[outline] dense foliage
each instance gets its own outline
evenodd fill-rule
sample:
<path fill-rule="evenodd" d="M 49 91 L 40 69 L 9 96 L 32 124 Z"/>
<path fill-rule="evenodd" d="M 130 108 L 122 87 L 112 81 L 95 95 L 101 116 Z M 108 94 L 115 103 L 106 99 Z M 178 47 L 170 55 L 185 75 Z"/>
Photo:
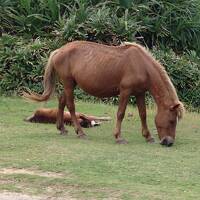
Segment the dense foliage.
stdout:
<path fill-rule="evenodd" d="M 58 47 L 56 41 L 51 41 L 35 39 L 36 40 L 24 40 L 23 38 L 10 36 L 8 35 L 3 35 L 1 39 L 2 45 L 3 43 L 4 48 L 0 48 L 0 66 L 1 64 L 0 71 L 1 75 L 3 76 L 0 82 L 1 90 L 9 93 L 14 91 L 23 89 L 23 87 L 30 87 L 39 92 L 42 87 L 42 76 L 44 72 L 44 67 L 46 62 L 48 58 L 48 53 L 54 48 Z"/>
<path fill-rule="evenodd" d="M 178 95 L 182 101 L 187 102 L 188 105 L 192 105 L 194 107 L 200 107 L 200 58 L 195 55 L 197 54 L 193 51 L 187 54 L 185 54 L 181 56 L 176 55 L 172 50 L 164 51 L 156 49 L 154 49 L 153 52 L 154 56 L 163 64 L 177 90 L 178 94 Z"/>
<path fill-rule="evenodd" d="M 180 0 L 176 1 L 168 0 L 115 0 L 111 1 L 95 0 L 14 0 L 0 0 L 0 21 L 1 25 L 0 29 L 2 37 L 0 37 L 0 91 L 7 94 L 20 91 L 26 87 L 33 89 L 40 93 L 42 89 L 42 77 L 45 64 L 49 55 L 49 52 L 59 47 L 68 41 L 79 40 L 86 40 L 95 41 L 112 45 L 117 45 L 124 41 L 136 41 L 150 48 L 157 59 L 161 61 L 166 68 L 175 85 L 182 100 L 196 107 L 200 105 L 200 62 L 199 58 L 200 50 L 200 0 Z M 75 91 L 78 98 L 92 99 L 79 90 Z M 113 98 L 112 101 L 116 102 L 118 98 Z"/>
<path fill-rule="evenodd" d="M 200 42 L 199 38 L 200 32 L 200 4 L 199 0 L 180 0 L 176 1 L 168 0 L 116 0 L 112 1 L 94 0 L 19 0 L 15 1 L 11 0 L 0 0 L 0 16 L 2 31 L 7 33 L 21 35 L 35 38 L 39 36 L 46 37 L 52 37 L 59 36 L 68 40 L 80 39 L 104 41 L 104 42 L 117 44 L 121 40 L 135 40 L 139 39 L 150 47 L 157 45 L 168 46 L 177 51 L 181 51 L 191 49 L 199 52 L 200 48 Z"/>

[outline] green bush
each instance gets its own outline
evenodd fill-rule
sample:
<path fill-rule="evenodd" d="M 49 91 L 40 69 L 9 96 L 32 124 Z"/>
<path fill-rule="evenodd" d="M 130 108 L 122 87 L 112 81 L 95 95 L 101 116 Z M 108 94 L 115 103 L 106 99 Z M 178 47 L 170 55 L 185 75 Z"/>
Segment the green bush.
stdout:
<path fill-rule="evenodd" d="M 54 49 L 58 48 L 60 42 L 56 41 L 40 40 L 39 38 L 34 40 L 25 40 L 19 37 L 15 37 L 7 35 L 3 35 L 0 39 L 0 87 L 1 93 L 6 93 L 10 94 L 14 91 L 18 92 L 26 87 L 30 88 L 38 92 L 42 91 L 42 81 L 43 77 L 42 76 L 44 71 L 44 67 L 48 58 L 49 53 Z"/>
<path fill-rule="evenodd" d="M 60 19 L 57 25 L 57 31 L 62 35 L 64 39 L 68 41 L 79 40 L 85 40 L 96 41 L 114 45 L 118 44 L 122 41 L 131 41 L 135 40 L 134 36 L 141 27 L 136 23 L 134 19 L 131 15 L 118 17 L 116 13 L 119 8 L 110 8 L 106 3 L 98 5 L 94 7 L 88 7 L 88 3 L 80 2 L 75 5 L 68 7 L 69 11 L 69 16 L 65 16 Z"/>
<path fill-rule="evenodd" d="M 195 50 L 200 53 L 200 0 L 179 0 L 175 1 L 169 0 L 134 0 L 133 6 L 129 9 L 133 9 L 134 15 L 136 19 L 142 27 L 142 30 L 137 34 L 143 37 L 144 42 L 150 47 L 155 46 L 167 46 L 171 48 L 177 52 L 182 52 L 186 50 Z"/>
<path fill-rule="evenodd" d="M 29 88 L 34 91 L 38 92 L 42 92 L 43 89 L 42 84 L 44 69 L 46 63 L 49 55 L 51 51 L 61 46 L 64 42 L 61 40 L 57 41 L 47 40 L 42 40 L 38 38 L 34 40 L 23 40 L 23 38 L 10 36 L 11 35 L 4 35 L 0 40 L 1 41 L 0 52 L 0 87 L 1 93 L 11 94 L 14 92 L 19 92 L 25 88 Z M 182 101 L 194 107 L 200 107 L 200 58 L 196 55 L 194 51 L 189 52 L 181 56 L 176 55 L 172 50 L 168 49 L 163 50 L 153 49 L 152 53 L 165 67 L 171 79 L 177 90 L 179 96 Z M 81 90 L 77 88 L 75 91 L 76 98 L 80 99 L 93 101 L 97 101 L 97 99 L 88 95 Z M 104 102 L 118 103 L 118 98 L 116 97 L 107 99 L 103 99 Z M 130 98 L 130 103 L 135 103 L 135 97 Z"/>
<path fill-rule="evenodd" d="M 161 61 L 166 68 L 176 88 L 181 99 L 188 104 L 196 107 L 200 107 L 200 92 L 199 69 L 200 63 L 198 55 L 200 55 L 200 0 L 180 0 L 176 1 L 168 0 L 116 0 L 112 1 L 94 0 L 16 0 L 0 0 L 0 36 L 3 35 L 0 39 L 0 92 L 13 94 L 13 91 L 18 92 L 27 87 L 37 92 L 42 92 L 42 78 L 44 67 L 50 52 L 68 41 L 81 40 L 86 40 L 115 45 L 119 44 L 123 41 L 139 41 L 149 47 L 157 59 Z M 96 99 L 87 95 L 77 88 L 75 92 L 77 98 L 88 100 L 96 101 Z M 115 97 L 103 101 L 117 103 L 119 98 Z M 131 103 L 135 102 L 135 98 L 130 98 Z"/>
<path fill-rule="evenodd" d="M 180 0 L 176 1 L 168 0 L 117 0 L 113 1 L 93 0 L 36 0 L 19 0 L 15 1 L 9 0 L 4 1 L 0 0 L 0 20 L 3 32 L 31 37 L 55 37 L 55 32 L 62 34 L 63 38 L 69 41 L 77 39 L 82 39 L 105 42 L 111 44 L 117 44 L 121 41 L 126 40 L 133 41 L 138 39 L 150 48 L 154 46 L 167 46 L 178 52 L 182 52 L 186 50 L 194 50 L 200 53 L 200 0 Z"/>
<path fill-rule="evenodd" d="M 154 49 L 153 52 L 154 56 L 165 66 L 165 68 L 169 75 L 177 91 L 178 95 L 182 101 L 194 107 L 200 107 L 200 58 L 192 51 L 187 54 L 185 54 L 181 56 L 176 55 L 172 50 L 168 50 L 163 51 L 163 50 Z"/>

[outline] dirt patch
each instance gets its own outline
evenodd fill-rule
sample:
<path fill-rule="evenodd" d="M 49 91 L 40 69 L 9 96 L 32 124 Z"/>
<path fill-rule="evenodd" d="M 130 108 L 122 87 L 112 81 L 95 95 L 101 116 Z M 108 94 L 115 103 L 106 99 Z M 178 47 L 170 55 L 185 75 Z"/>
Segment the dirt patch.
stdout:
<path fill-rule="evenodd" d="M 42 196 L 33 196 L 25 194 L 18 193 L 6 192 L 1 192 L 0 195 L 0 200 L 75 200 L 75 199 L 68 196 L 62 197 L 58 197 Z"/>
<path fill-rule="evenodd" d="M 26 169 L 10 168 L 2 168 L 4 169 L 0 169 L 0 174 L 5 174 L 9 175 L 16 174 L 23 174 L 34 175 L 43 177 L 54 178 L 62 178 L 64 175 L 60 173 L 48 172 L 44 172 L 37 170 Z"/>
<path fill-rule="evenodd" d="M 0 185 L 2 185 L 14 183 L 14 181 L 12 180 L 2 179 L 4 178 L 0 177 Z"/>
<path fill-rule="evenodd" d="M 39 197 L 26 195 L 18 193 L 17 193 L 4 192 L 0 193 L 0 199 L 3 200 L 43 200 L 47 198 L 43 197 Z"/>
<path fill-rule="evenodd" d="M 27 190 L 22 190 L 23 193 L 10 192 L 5 190 L 4 191 L 0 191 L 0 200 L 75 200 L 75 198 L 72 198 L 68 191 L 65 191 L 66 188 L 62 188 L 52 187 L 54 188 L 49 187 L 47 193 L 43 194 L 39 194 L 38 196 L 35 196 L 28 194 Z M 22 169 L 16 168 L 3 168 L 1 169 L 0 170 L 0 175 L 5 175 L 22 174 L 33 175 L 42 177 L 53 178 L 63 178 L 67 175 L 66 174 L 50 172 L 44 172 L 39 170 L 33 169 L 28 169 L 20 168 Z M 13 181 L 11 181 L 2 179 L 1 181 L 0 179 L 0 184 L 6 184 Z M 18 187 L 20 187 L 19 183 L 18 182 Z M 26 187 L 27 189 L 27 185 L 22 187 Z"/>

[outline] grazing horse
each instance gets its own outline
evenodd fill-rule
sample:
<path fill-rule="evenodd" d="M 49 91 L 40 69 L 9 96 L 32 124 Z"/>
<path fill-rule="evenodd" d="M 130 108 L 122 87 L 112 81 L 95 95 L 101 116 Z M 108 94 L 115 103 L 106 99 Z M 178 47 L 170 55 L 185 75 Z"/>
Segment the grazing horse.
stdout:
<path fill-rule="evenodd" d="M 24 93 L 24 97 L 40 102 L 48 100 L 55 88 L 56 76 L 60 79 L 64 87 L 64 93 L 59 102 L 59 110 L 57 120 L 57 128 L 64 132 L 63 117 L 63 112 L 66 104 L 71 116 L 76 132 L 80 138 L 84 138 L 85 134 L 82 129 L 76 117 L 73 91 L 75 86 L 77 85 L 89 94 L 98 97 L 110 97 L 119 95 L 119 104 L 117 114 L 116 126 L 114 132 L 114 136 L 117 143 L 127 143 L 121 136 L 121 124 L 124 117 L 126 107 L 130 96 L 135 95 L 142 126 L 142 134 L 145 138 L 147 142 L 153 142 L 154 140 L 149 131 L 146 120 L 145 93 L 148 90 L 154 98 L 157 105 L 157 113 L 155 118 L 155 122 L 157 129 L 160 143 L 166 146 L 170 146 L 174 143 L 176 131 L 177 120 L 182 118 L 184 110 L 183 104 L 179 100 L 176 91 L 165 70 L 161 64 L 154 59 L 143 47 L 135 43 L 126 43 L 121 46 L 110 46 L 84 41 L 76 41 L 67 44 L 51 53 L 45 70 L 44 79 L 44 91 L 42 95 L 31 93 Z"/>

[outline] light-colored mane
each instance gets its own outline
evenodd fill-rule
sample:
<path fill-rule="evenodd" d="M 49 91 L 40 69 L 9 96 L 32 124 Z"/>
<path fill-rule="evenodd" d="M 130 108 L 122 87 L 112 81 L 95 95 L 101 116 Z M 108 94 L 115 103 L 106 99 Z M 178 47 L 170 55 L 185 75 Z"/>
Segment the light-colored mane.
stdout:
<path fill-rule="evenodd" d="M 179 102 L 180 104 L 180 105 L 177 109 L 177 115 L 178 119 L 184 118 L 183 117 L 185 110 L 184 105 L 179 101 L 176 90 L 169 77 L 163 65 L 152 56 L 150 52 L 140 45 L 136 44 L 138 43 L 124 42 L 123 45 L 130 45 L 135 47 L 145 54 L 149 59 L 153 61 L 154 65 L 154 66 L 157 70 L 161 76 L 161 77 L 165 84 L 166 88 L 168 91 L 169 97 L 171 97 L 174 102 Z"/>
<path fill-rule="evenodd" d="M 185 109 L 183 103 L 179 101 L 180 104 L 178 108 L 177 107 L 177 112 L 178 114 L 177 113 L 178 120 L 181 120 L 183 118 L 185 111 Z"/>

